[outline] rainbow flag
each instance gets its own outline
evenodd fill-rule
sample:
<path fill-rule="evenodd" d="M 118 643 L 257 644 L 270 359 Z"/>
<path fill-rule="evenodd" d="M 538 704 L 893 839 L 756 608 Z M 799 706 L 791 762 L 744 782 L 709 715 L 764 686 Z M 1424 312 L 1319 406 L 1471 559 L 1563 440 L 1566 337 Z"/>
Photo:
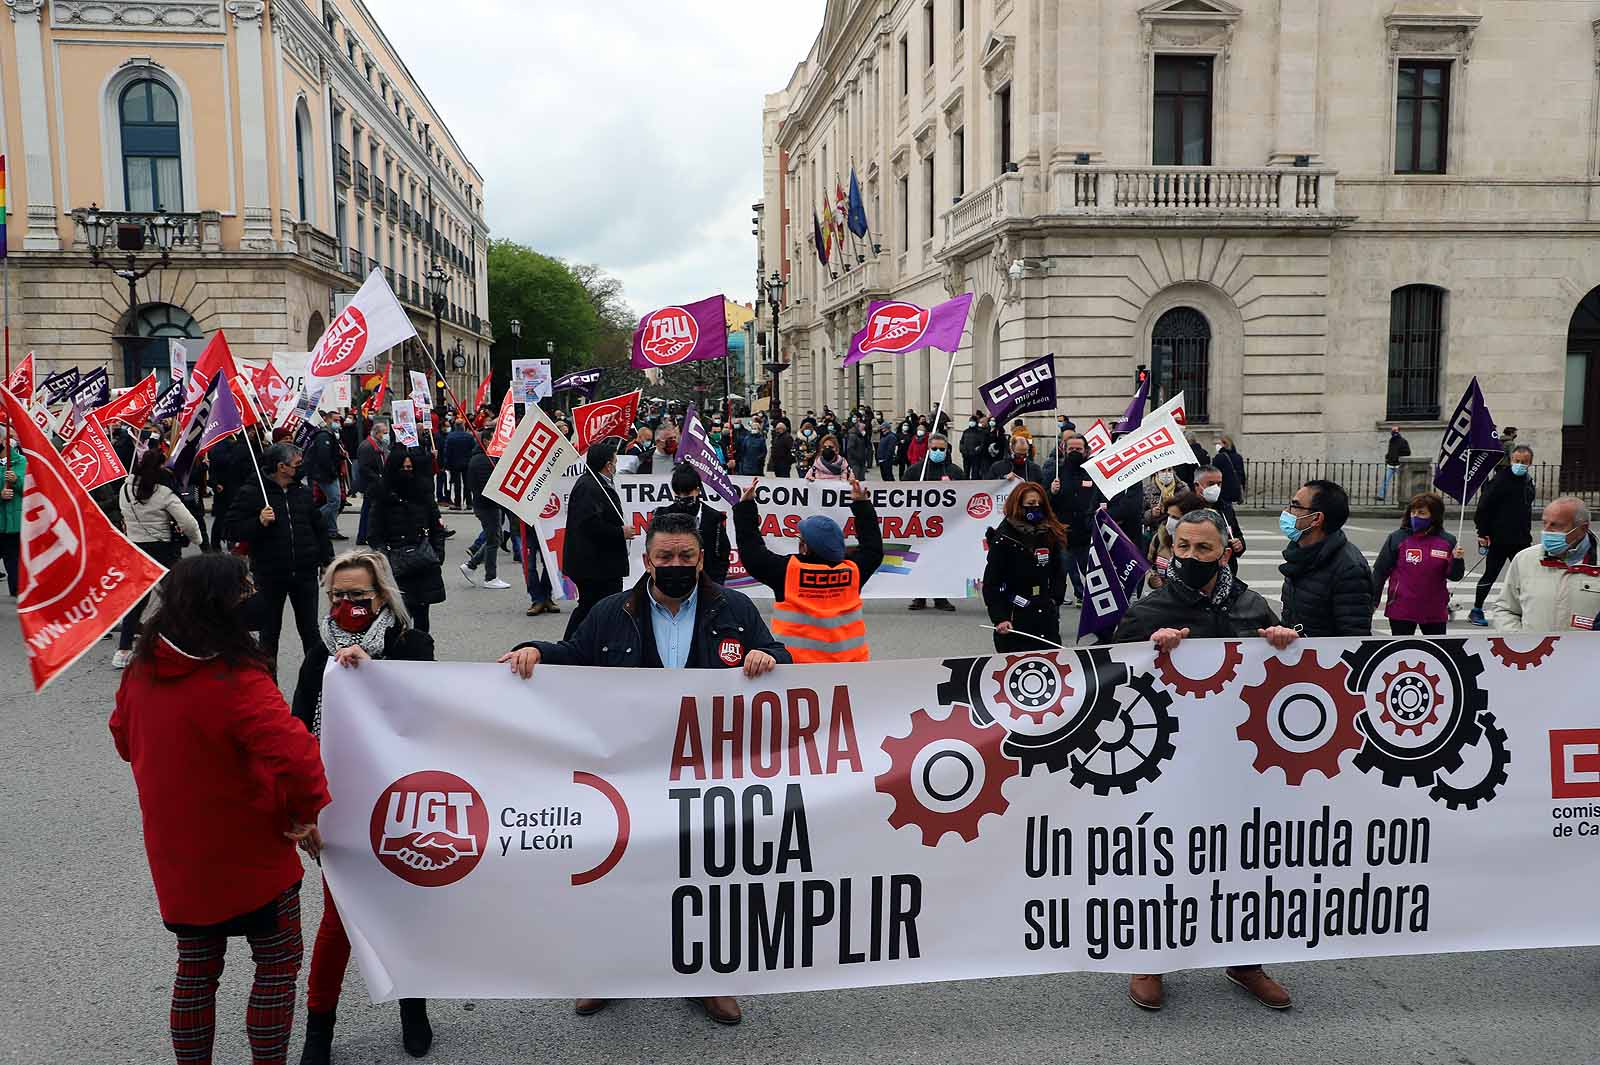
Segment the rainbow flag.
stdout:
<path fill-rule="evenodd" d="M 6 220 L 8 212 L 6 204 L 6 179 L 5 166 L 6 156 L 0 153 L 0 258 L 4 258 L 6 254 Z"/>

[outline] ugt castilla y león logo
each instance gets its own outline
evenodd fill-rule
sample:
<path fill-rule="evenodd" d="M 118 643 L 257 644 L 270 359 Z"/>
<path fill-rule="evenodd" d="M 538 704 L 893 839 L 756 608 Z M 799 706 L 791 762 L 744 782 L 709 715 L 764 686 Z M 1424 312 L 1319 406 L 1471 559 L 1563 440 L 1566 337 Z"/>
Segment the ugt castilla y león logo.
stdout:
<path fill-rule="evenodd" d="M 474 869 L 483 856 L 489 837 L 489 815 L 481 795 L 466 781 L 453 773 L 426 769 L 403 776 L 378 796 L 370 819 L 370 837 L 374 855 L 393 874 L 418 887 L 441 887 L 460 881 Z"/>

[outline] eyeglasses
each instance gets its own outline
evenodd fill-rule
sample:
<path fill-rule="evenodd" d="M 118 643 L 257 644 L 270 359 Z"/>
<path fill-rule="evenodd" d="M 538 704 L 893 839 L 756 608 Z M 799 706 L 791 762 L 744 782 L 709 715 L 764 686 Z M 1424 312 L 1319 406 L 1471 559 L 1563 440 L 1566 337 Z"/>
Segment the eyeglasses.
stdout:
<path fill-rule="evenodd" d="M 367 599 L 373 597 L 376 589 L 367 588 L 365 589 L 331 589 L 328 594 L 330 599 L 334 601 Z"/>
<path fill-rule="evenodd" d="M 1286 509 L 1293 511 L 1299 511 L 1307 513 L 1312 513 L 1316 512 L 1314 507 L 1303 506 L 1291 500 L 1286 505 Z"/>

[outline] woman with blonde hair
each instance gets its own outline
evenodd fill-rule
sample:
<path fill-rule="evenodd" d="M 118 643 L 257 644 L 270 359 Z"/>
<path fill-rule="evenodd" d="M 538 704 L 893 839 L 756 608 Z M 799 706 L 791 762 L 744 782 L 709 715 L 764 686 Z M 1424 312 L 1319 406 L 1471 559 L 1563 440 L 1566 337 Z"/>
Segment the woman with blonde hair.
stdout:
<path fill-rule="evenodd" d="M 331 658 L 344 668 L 356 668 L 365 660 L 434 661 L 434 645 L 430 636 L 414 627 L 386 557 L 375 550 L 354 550 L 334 558 L 321 580 L 329 608 L 319 625 L 321 642 L 307 650 L 293 698 L 293 714 L 320 737 L 324 669 Z M 330 1060 L 335 1013 L 351 949 L 349 940 L 324 879 L 324 909 L 313 950 L 308 982 L 306 1039 L 301 1065 L 326 1065 Z M 433 1039 L 424 999 L 401 999 L 400 1006 L 403 1047 L 413 1058 L 426 1054 Z"/>

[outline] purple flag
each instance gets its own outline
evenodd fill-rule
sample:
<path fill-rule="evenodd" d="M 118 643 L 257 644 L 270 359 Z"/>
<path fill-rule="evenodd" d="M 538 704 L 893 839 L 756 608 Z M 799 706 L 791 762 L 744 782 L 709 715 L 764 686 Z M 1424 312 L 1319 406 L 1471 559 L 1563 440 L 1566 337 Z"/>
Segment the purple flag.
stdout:
<path fill-rule="evenodd" d="M 598 385 L 603 369 L 598 367 L 566 374 L 552 382 L 552 394 L 564 391 L 574 391 L 582 394 L 586 400 L 592 399 Z"/>
<path fill-rule="evenodd" d="M 1024 364 L 983 385 L 981 391 L 982 398 L 991 415 L 996 419 L 1004 421 L 1017 414 L 1055 410 L 1057 400 L 1056 385 L 1052 353 Z"/>
<path fill-rule="evenodd" d="M 720 462 L 693 405 L 686 409 L 680 432 L 680 438 L 676 455 L 678 461 L 687 463 L 700 474 L 703 484 L 714 492 L 730 505 L 739 499 L 740 491 L 733 483 Z"/>
<path fill-rule="evenodd" d="M 158 397 L 149 415 L 149 420 L 159 422 L 174 418 L 181 412 L 186 396 L 186 387 L 183 381 L 176 381 L 165 389 Z"/>
<path fill-rule="evenodd" d="M 843 366 L 851 366 L 871 354 L 880 352 L 897 355 L 933 346 L 947 352 L 955 352 L 959 348 L 973 298 L 973 293 L 964 293 L 928 310 L 903 301 L 874 301 L 870 304 L 865 325 L 852 339 L 849 351 L 843 361 Z"/>
<path fill-rule="evenodd" d="M 1091 537 L 1087 564 L 1083 574 L 1085 593 L 1078 634 L 1079 639 L 1091 634 L 1104 635 L 1113 632 L 1129 606 L 1128 589 L 1148 571 L 1149 566 L 1144 557 L 1106 512 L 1102 510 L 1095 515 L 1095 535 Z"/>
<path fill-rule="evenodd" d="M 37 387 L 45 393 L 47 403 L 55 403 L 67 398 L 76 390 L 81 375 L 77 368 L 73 367 L 46 376 Z"/>
<path fill-rule="evenodd" d="M 71 393 L 72 400 L 86 409 L 94 409 L 110 401 L 109 375 L 104 367 L 96 367 L 87 374 L 81 375 Z"/>
<path fill-rule="evenodd" d="M 242 430 L 244 423 L 226 376 L 219 373 L 214 375 L 201 399 L 192 410 L 180 433 L 179 439 L 166 465 L 174 474 L 181 489 L 186 488 L 195 463 L 202 454 L 222 438 Z"/>
<path fill-rule="evenodd" d="M 1445 431 L 1436 465 L 1434 486 L 1464 505 L 1492 474 L 1503 453 L 1503 448 L 1477 379 L 1473 377 Z"/>
<path fill-rule="evenodd" d="M 1150 377 L 1146 375 L 1120 421 L 1114 426 L 1114 430 L 1118 433 L 1130 432 L 1139 428 L 1147 408 L 1150 385 Z"/>
<path fill-rule="evenodd" d="M 725 358 L 727 353 L 726 297 L 718 295 L 693 303 L 659 309 L 643 317 L 633 333 L 631 367 L 642 369 L 660 368 L 691 361 Z"/>

